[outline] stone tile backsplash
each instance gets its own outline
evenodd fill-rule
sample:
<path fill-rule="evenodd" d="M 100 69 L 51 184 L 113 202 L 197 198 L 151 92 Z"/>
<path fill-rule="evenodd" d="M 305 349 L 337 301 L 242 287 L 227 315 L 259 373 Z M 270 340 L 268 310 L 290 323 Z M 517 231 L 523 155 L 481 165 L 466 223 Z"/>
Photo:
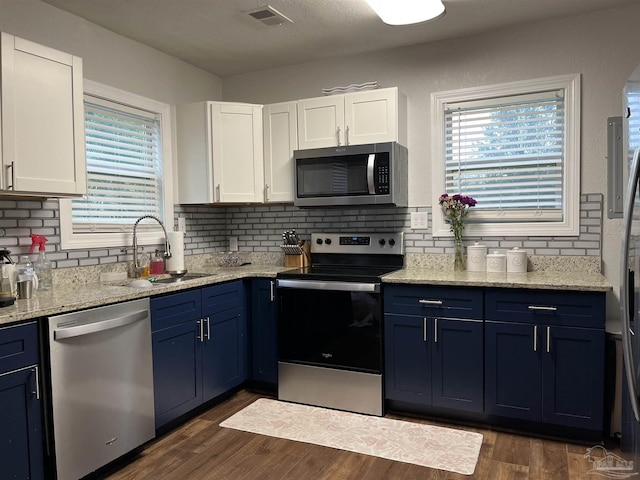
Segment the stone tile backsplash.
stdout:
<path fill-rule="evenodd" d="M 293 228 L 304 240 L 314 231 L 374 231 L 379 232 L 404 231 L 406 254 L 438 254 L 453 253 L 452 240 L 433 238 L 431 231 L 431 207 L 387 208 L 368 208 L 300 209 L 291 205 L 276 205 L 210 206 L 176 206 L 174 224 L 167 229 L 177 228 L 177 217 L 184 217 L 186 221 L 185 255 L 194 255 L 226 252 L 229 248 L 229 237 L 237 237 L 239 251 L 249 253 L 279 253 L 282 231 Z M 103 265 L 131 260 L 131 252 L 123 252 L 118 248 L 82 250 L 61 250 L 58 200 L 16 199 L 1 199 L 0 204 L 0 248 L 9 249 L 16 261 L 18 255 L 29 251 L 31 233 L 43 234 L 49 238 L 47 246 L 48 256 L 55 268 Z M 465 243 L 480 240 L 490 248 L 508 249 L 517 246 L 527 249 L 529 255 L 544 256 L 584 256 L 601 257 L 603 202 L 603 194 L 582 194 L 581 199 L 580 236 L 573 237 L 465 237 Z M 412 230 L 410 226 L 410 213 L 416 211 L 428 212 L 430 228 L 422 230 Z"/>

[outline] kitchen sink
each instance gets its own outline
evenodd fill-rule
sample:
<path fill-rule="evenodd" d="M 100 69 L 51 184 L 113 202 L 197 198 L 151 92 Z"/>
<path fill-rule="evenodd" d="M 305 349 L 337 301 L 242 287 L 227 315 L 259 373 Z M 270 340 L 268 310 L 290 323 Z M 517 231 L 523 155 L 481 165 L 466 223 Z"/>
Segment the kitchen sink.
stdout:
<path fill-rule="evenodd" d="M 174 276 L 160 279 L 152 280 L 152 283 L 165 284 L 170 284 L 183 282 L 196 279 L 213 276 L 216 274 L 196 273 L 188 273 L 181 276 Z"/>

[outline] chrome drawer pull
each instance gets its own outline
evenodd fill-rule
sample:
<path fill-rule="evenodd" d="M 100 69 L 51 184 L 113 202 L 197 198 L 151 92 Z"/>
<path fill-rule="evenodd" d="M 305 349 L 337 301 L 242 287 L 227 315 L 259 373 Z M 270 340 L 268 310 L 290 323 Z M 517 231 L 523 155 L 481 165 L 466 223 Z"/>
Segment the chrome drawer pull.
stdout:
<path fill-rule="evenodd" d="M 434 305 L 441 305 L 444 303 L 440 300 L 434 300 L 420 299 L 417 301 L 421 304 Z"/>
<path fill-rule="evenodd" d="M 534 325 L 533 340 L 533 351 L 536 352 L 537 350 L 537 325 Z"/>
<path fill-rule="evenodd" d="M 543 306 L 529 305 L 528 308 L 530 310 L 549 311 L 557 311 L 557 307 L 549 306 Z"/>

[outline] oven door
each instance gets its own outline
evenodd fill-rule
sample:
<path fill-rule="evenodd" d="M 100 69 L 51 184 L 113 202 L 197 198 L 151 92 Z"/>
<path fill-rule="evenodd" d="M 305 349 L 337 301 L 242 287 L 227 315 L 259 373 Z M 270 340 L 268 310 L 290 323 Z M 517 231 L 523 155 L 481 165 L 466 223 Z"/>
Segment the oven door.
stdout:
<path fill-rule="evenodd" d="M 319 281 L 279 279 L 277 283 L 279 300 L 279 361 L 283 362 L 377 374 L 382 373 L 382 316 L 380 283 L 360 283 L 341 281 Z"/>

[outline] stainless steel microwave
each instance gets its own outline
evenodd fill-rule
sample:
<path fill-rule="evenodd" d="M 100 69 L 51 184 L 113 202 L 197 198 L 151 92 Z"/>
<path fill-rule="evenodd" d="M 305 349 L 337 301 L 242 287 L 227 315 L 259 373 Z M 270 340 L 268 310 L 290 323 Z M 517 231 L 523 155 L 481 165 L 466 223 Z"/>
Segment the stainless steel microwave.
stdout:
<path fill-rule="evenodd" d="M 395 142 L 344 146 L 294 151 L 295 177 L 295 192 L 294 205 L 301 207 L 318 207 L 359 205 L 394 206 L 407 206 L 408 188 L 408 177 L 407 173 L 408 153 L 406 147 Z"/>

